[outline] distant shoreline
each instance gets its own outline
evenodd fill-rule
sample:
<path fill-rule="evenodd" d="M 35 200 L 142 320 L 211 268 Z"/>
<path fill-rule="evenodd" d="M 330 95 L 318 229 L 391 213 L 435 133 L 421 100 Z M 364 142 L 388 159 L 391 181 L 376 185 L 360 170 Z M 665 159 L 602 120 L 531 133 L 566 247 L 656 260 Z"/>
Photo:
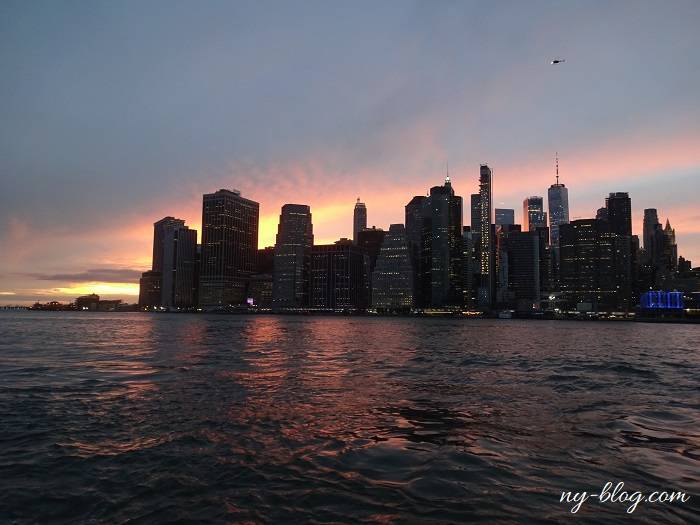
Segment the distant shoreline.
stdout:
<path fill-rule="evenodd" d="M 165 311 L 122 310 L 116 311 L 78 310 L 47 310 L 35 309 L 25 306 L 0 306 L 0 311 L 15 311 L 94 314 L 113 314 L 138 313 L 155 315 L 172 314 L 181 314 L 201 315 L 205 314 L 235 316 L 272 316 L 295 317 L 319 316 L 325 317 L 366 318 L 430 318 L 474 320 L 491 320 L 508 321 L 512 320 L 523 321 L 567 321 L 590 322 L 631 322 L 685 324 L 700 324 L 700 316 L 687 317 L 655 316 L 634 315 L 626 317 L 604 313 L 588 313 L 561 315 L 528 315 L 513 313 L 511 317 L 499 317 L 499 312 L 493 312 L 486 314 L 473 312 L 469 314 L 455 312 L 391 313 L 343 312 L 321 311 L 280 312 L 247 310 L 235 311 Z"/>

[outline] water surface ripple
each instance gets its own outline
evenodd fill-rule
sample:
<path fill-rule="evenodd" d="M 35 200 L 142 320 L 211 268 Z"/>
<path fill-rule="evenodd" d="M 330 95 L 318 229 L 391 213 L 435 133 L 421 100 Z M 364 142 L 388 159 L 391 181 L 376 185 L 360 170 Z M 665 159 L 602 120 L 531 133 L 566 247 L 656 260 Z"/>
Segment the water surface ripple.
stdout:
<path fill-rule="evenodd" d="M 0 321 L 0 523 L 358 523 L 569 523 L 700 523 L 700 326 L 620 323 L 427 319 L 1 312 Z M 606 481 L 623 481 L 631 490 L 682 490 L 692 496 L 688 504 L 641 505 L 632 516 L 625 514 L 626 505 L 588 501 L 574 518 L 559 501 L 561 490 L 598 491 Z"/>

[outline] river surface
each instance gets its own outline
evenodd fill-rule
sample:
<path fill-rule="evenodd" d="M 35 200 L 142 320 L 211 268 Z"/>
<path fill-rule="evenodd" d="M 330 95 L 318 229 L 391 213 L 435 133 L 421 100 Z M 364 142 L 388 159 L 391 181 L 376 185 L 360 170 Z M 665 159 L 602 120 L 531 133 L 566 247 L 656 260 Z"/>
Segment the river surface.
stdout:
<path fill-rule="evenodd" d="M 117 313 L 0 312 L 0 523 L 467 523 L 700 523 L 700 326 L 603 322 L 212 315 Z M 575 516 L 560 500 L 562 491 L 598 493 L 606 482 L 625 482 L 624 491 L 684 491 L 690 498 L 686 503 L 640 503 L 632 515 L 625 512 L 629 504 L 587 500 Z"/>

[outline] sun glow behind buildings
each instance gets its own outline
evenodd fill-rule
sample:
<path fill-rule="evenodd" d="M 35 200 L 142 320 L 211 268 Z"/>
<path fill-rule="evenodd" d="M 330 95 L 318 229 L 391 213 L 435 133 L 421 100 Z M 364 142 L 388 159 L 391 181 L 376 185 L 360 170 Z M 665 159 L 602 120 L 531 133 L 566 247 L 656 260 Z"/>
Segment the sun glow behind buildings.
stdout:
<path fill-rule="evenodd" d="M 139 283 L 118 283 L 96 282 L 90 283 L 77 283 L 69 286 L 53 288 L 46 291 L 46 295 L 59 295 L 74 298 L 78 296 L 95 293 L 101 296 L 139 296 Z"/>

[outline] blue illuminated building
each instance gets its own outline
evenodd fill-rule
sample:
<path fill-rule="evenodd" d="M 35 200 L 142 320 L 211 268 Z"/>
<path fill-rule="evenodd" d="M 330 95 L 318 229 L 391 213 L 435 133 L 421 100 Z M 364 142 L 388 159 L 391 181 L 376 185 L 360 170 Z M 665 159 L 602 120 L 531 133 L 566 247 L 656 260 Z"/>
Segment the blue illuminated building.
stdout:
<path fill-rule="evenodd" d="M 640 300 L 641 307 L 644 309 L 654 309 L 675 310 L 684 309 L 683 297 L 683 293 L 675 291 L 674 292 L 658 291 L 649 291 L 642 294 Z"/>

